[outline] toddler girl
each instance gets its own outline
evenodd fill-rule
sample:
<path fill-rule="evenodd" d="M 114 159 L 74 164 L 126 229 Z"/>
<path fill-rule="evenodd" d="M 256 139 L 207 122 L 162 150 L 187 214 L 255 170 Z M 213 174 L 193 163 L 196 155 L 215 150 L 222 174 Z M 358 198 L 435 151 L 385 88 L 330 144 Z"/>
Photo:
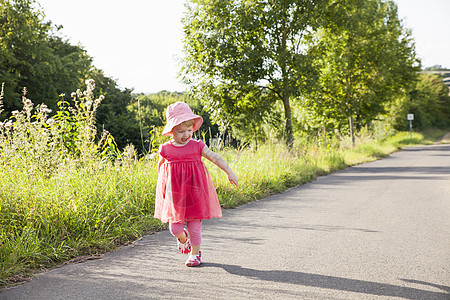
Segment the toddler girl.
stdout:
<path fill-rule="evenodd" d="M 200 247 L 202 238 L 201 233 L 202 220 L 214 217 L 223 217 L 216 191 L 205 165 L 201 160 L 202 156 L 211 161 L 227 173 L 229 181 L 237 187 L 238 179 L 226 162 L 217 154 L 211 151 L 202 141 L 192 140 L 192 133 L 199 129 L 203 121 L 202 117 L 194 114 L 186 103 L 177 102 L 168 106 L 166 113 L 167 123 L 162 134 L 173 137 L 170 141 L 160 146 L 159 152 L 160 156 L 158 164 L 158 179 L 156 193 L 155 212 L 154 216 L 164 222 L 169 222 L 170 233 L 177 238 L 178 251 L 184 254 L 190 254 L 186 262 L 186 266 L 197 266 L 201 264 L 201 254 Z M 187 230 L 183 227 L 186 221 Z"/>

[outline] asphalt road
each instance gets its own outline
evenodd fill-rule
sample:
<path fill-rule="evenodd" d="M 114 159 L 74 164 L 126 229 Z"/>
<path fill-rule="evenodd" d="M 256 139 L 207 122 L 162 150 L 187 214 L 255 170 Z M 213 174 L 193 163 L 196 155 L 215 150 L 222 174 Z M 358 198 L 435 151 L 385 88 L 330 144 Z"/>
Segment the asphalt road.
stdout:
<path fill-rule="evenodd" d="M 177 253 L 175 239 L 166 231 L 147 236 L 133 246 L 123 247 L 106 255 L 101 259 L 67 265 L 36 276 L 31 281 L 0 293 L 0 299 L 274 299 L 450 299 L 450 145 L 434 145 L 407 148 L 379 161 L 360 165 L 320 178 L 313 182 L 224 213 L 223 220 L 204 221 L 203 265 L 194 269 L 183 266 L 186 256 Z"/>

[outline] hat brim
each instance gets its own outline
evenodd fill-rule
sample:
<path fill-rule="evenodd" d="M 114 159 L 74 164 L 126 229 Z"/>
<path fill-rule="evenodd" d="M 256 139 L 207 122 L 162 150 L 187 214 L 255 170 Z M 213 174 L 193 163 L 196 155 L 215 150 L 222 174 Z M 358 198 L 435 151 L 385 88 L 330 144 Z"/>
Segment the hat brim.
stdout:
<path fill-rule="evenodd" d="M 187 113 L 185 114 L 179 115 L 173 118 L 169 119 L 166 125 L 163 130 L 162 135 L 171 136 L 172 136 L 172 132 L 173 128 L 179 125 L 185 121 L 191 120 L 194 119 L 193 132 L 197 131 L 201 126 L 203 122 L 203 118 L 201 116 L 191 113 Z"/>

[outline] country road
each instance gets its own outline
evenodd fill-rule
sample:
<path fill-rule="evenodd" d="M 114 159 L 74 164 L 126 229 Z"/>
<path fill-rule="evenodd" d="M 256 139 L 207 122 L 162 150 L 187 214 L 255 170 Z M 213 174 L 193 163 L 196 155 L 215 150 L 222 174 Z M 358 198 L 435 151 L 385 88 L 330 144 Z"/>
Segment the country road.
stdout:
<path fill-rule="evenodd" d="M 224 219 L 204 221 L 203 229 L 203 265 L 196 268 L 184 267 L 185 256 L 177 253 L 175 239 L 166 231 L 146 236 L 133 246 L 124 247 L 107 254 L 103 258 L 64 266 L 39 275 L 28 282 L 0 293 L 0 299 L 257 299 L 450 299 L 450 143 L 406 148 L 381 160 L 356 166 L 319 178 L 313 182 L 244 206 L 224 212 Z"/>

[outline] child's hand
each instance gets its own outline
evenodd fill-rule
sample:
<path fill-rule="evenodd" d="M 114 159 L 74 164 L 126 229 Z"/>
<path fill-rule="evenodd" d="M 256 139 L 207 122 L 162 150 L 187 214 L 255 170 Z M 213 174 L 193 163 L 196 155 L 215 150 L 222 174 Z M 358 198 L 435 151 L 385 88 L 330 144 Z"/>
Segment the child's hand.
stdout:
<path fill-rule="evenodd" d="M 229 174 L 228 173 L 228 178 L 229 182 L 237 187 L 239 186 L 237 185 L 239 185 L 237 176 L 233 173 Z"/>

